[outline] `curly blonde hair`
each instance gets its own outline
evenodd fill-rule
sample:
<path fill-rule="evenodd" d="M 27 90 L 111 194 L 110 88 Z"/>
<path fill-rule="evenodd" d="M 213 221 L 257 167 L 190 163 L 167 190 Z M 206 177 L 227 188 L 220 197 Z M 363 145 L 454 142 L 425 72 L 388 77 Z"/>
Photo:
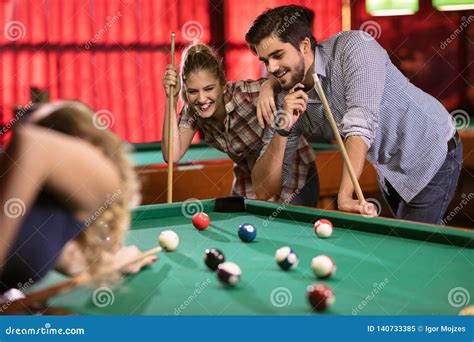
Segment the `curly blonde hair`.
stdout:
<path fill-rule="evenodd" d="M 88 142 L 94 146 L 113 162 L 119 172 L 120 180 L 120 189 L 99 208 L 91 219 L 86 220 L 86 227 L 76 239 L 86 261 L 87 271 L 94 278 L 108 266 L 104 256 L 105 252 L 114 252 L 121 247 L 125 235 L 129 228 L 131 219 L 130 212 L 131 205 L 138 205 L 139 199 L 139 188 L 137 178 L 132 165 L 126 154 L 130 151 L 130 146 L 111 131 L 105 127 L 93 110 L 83 103 L 76 101 L 61 101 L 46 105 L 51 107 L 47 115 L 39 119 L 35 124 L 52 129 Z M 107 281 L 117 280 L 120 276 L 118 272 L 113 274 L 108 274 L 99 281 Z"/>

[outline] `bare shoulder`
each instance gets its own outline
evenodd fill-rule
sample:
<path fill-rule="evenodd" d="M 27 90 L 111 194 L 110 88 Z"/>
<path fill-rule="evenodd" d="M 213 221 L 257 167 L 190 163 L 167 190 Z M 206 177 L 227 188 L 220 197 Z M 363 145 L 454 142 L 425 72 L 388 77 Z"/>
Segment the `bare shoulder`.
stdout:
<path fill-rule="evenodd" d="M 23 145 L 22 150 L 27 151 L 29 156 L 38 161 L 34 164 L 47 169 L 46 187 L 63 198 L 79 218 L 87 217 L 88 213 L 92 212 L 102 205 L 108 196 L 113 193 L 125 189 L 120 189 L 121 185 L 120 176 L 118 168 L 109 158 L 96 147 L 85 141 L 50 129 L 32 125 L 25 125 L 15 132 L 17 143 Z M 27 170 L 28 173 L 34 170 Z"/>

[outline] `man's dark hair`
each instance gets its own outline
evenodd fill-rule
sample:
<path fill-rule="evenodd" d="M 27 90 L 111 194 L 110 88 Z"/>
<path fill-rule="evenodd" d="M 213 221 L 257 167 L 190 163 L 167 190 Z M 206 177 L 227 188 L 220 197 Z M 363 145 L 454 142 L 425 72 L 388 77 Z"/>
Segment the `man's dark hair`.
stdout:
<path fill-rule="evenodd" d="M 256 18 L 246 34 L 245 38 L 251 50 L 256 54 L 256 45 L 260 43 L 264 38 L 270 37 L 281 40 L 282 42 L 289 43 L 298 50 L 300 45 L 305 38 L 310 38 L 312 49 L 316 46 L 317 42 L 313 35 L 312 30 L 314 15 L 313 11 L 305 7 L 293 5 L 286 5 L 267 10 L 261 14 Z"/>

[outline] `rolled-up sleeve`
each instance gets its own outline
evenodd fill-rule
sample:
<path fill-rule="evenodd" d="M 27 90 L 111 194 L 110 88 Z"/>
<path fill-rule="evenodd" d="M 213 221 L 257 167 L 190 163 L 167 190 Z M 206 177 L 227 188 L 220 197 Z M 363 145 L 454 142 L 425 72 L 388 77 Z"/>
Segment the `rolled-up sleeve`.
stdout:
<path fill-rule="evenodd" d="M 343 73 L 343 82 L 345 98 L 347 109 L 342 120 L 342 136 L 346 139 L 351 136 L 360 136 L 367 144 L 369 149 L 373 142 L 379 118 L 380 106 L 384 90 L 386 75 L 386 65 L 388 57 L 384 49 L 367 33 L 361 31 L 356 34 L 351 35 L 345 45 L 341 58 L 341 62 Z"/>
<path fill-rule="evenodd" d="M 298 128 L 298 124 L 295 124 L 290 135 L 289 135 L 285 149 L 284 158 L 282 168 L 282 185 L 284 186 L 288 185 L 291 181 L 292 177 L 292 171 L 296 156 L 300 140 L 301 133 Z M 273 137 L 275 133 L 275 129 L 267 125 L 264 130 L 263 139 L 263 146 L 260 155 L 260 157 L 265 153 Z M 281 109 L 283 104 L 283 97 L 281 93 L 277 99 L 277 105 L 278 109 Z"/>
<path fill-rule="evenodd" d="M 184 105 L 180 112 L 178 116 L 178 128 L 180 132 L 184 129 L 188 129 L 190 128 L 194 130 L 197 130 L 197 121 L 198 117 L 199 117 L 197 113 L 191 113 L 190 107 L 188 105 Z"/>

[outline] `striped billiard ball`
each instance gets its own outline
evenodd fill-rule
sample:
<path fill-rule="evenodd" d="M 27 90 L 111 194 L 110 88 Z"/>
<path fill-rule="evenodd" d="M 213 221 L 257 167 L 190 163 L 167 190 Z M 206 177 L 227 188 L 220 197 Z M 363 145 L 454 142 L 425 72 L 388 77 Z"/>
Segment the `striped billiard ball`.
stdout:
<path fill-rule="evenodd" d="M 235 286 L 239 283 L 241 274 L 241 270 L 239 266 L 235 263 L 231 262 L 225 262 L 218 265 L 216 274 L 219 280 L 220 281 L 224 284 L 230 286 Z"/>
<path fill-rule="evenodd" d="M 298 257 L 294 250 L 287 246 L 280 248 L 276 251 L 275 255 L 275 259 L 277 263 L 281 269 L 286 271 L 291 269 L 296 268 L 299 262 Z"/>

